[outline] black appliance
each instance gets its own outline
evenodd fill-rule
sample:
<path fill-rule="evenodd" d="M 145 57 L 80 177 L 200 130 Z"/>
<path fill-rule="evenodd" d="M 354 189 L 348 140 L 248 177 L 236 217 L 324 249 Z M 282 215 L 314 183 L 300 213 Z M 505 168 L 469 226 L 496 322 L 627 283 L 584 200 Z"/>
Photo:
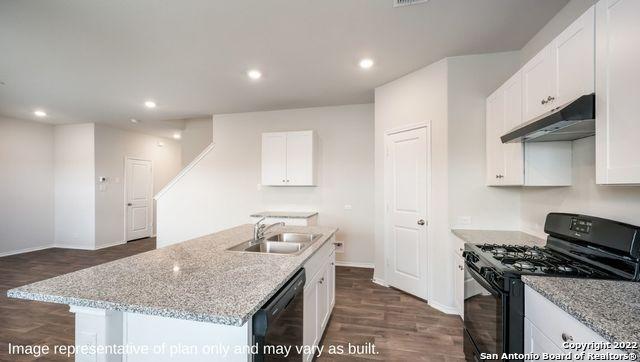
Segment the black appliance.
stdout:
<path fill-rule="evenodd" d="M 535 142 L 568 141 L 579 139 L 595 135 L 595 93 L 591 93 L 576 98 L 545 113 L 540 116 L 517 127 L 500 137 L 503 143 L 524 142 Z M 542 102 L 553 101 L 551 100 L 546 100 Z"/>
<path fill-rule="evenodd" d="M 253 343 L 259 347 L 252 359 L 257 362 L 266 361 L 302 361 L 302 356 L 296 348 L 300 348 L 303 344 L 303 293 L 305 281 L 305 270 L 301 269 L 260 309 L 254 314 L 252 322 L 253 332 Z M 288 356 L 283 353 L 282 346 L 290 348 Z"/>
<path fill-rule="evenodd" d="M 469 295 L 464 302 L 464 346 L 466 361 L 481 361 L 480 354 L 524 353 L 524 285 L 520 278 L 524 274 L 546 276 L 582 278 L 615 279 L 633 281 L 640 281 L 640 227 L 600 218 L 583 215 L 562 213 L 549 213 L 546 219 L 544 232 L 548 234 L 546 246 L 499 245 L 493 244 L 477 245 L 466 243 L 464 255 L 467 270 L 481 288 L 465 284 L 465 296 Z"/>

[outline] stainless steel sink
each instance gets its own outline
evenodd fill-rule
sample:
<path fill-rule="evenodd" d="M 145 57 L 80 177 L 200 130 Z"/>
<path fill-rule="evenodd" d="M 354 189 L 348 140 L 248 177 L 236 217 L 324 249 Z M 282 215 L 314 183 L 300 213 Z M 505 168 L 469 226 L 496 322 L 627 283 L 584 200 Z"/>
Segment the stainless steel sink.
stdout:
<path fill-rule="evenodd" d="M 286 232 L 269 236 L 260 240 L 252 240 L 244 242 L 226 250 L 234 251 L 249 252 L 280 254 L 298 254 L 310 246 L 315 241 L 323 235 L 319 234 L 297 233 L 290 233 Z"/>

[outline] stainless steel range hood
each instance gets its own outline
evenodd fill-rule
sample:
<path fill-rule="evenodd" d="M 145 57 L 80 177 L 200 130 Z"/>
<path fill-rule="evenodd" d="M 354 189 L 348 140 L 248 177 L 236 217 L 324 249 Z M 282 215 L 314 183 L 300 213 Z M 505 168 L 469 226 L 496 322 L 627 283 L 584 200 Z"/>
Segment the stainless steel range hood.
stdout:
<path fill-rule="evenodd" d="M 581 96 L 556 108 L 528 122 L 513 129 L 501 137 L 502 143 L 535 142 L 568 141 L 575 140 L 595 135 L 595 93 L 591 94 Z"/>

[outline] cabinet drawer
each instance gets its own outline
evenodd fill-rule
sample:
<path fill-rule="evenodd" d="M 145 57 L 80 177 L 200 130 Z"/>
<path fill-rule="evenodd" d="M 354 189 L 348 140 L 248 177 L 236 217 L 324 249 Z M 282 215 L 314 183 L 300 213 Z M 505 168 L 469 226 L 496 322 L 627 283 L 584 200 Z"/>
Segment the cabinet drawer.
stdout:
<path fill-rule="evenodd" d="M 579 343 L 606 342 L 605 339 L 593 331 L 588 327 L 561 309 L 556 305 L 526 285 L 525 290 L 525 318 L 531 323 L 556 346 L 564 353 L 571 352 L 572 350 L 564 348 L 565 339 L 570 342 Z M 616 350 L 610 350 L 607 352 L 622 353 L 622 351 Z M 587 352 L 597 352 L 592 349 L 587 349 Z M 604 353 L 608 351 L 601 351 L 598 353 Z"/>

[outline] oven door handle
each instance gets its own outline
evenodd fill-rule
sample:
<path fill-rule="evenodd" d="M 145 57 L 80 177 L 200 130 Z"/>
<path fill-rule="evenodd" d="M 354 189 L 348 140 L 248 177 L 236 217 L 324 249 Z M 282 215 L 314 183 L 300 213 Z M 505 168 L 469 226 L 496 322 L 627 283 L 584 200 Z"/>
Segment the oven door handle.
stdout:
<path fill-rule="evenodd" d="M 492 294 L 499 297 L 502 294 L 501 291 L 496 288 L 485 279 L 477 272 L 472 267 L 468 267 L 467 269 L 473 278 L 475 280 L 483 287 L 489 291 Z M 469 266 L 468 264 L 467 262 L 467 266 Z"/>

